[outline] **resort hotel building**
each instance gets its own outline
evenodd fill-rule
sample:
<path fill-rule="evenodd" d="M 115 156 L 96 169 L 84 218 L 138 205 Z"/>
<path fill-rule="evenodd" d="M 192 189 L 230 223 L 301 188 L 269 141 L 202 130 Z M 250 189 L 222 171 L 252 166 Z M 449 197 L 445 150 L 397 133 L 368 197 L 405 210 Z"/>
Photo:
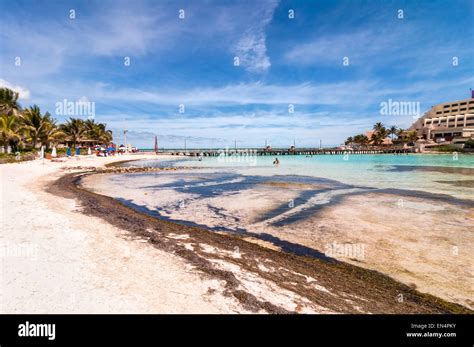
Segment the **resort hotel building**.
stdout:
<path fill-rule="evenodd" d="M 427 140 L 425 147 L 430 147 L 445 144 L 452 144 L 462 147 L 466 141 L 474 137 L 474 91 L 472 91 L 472 98 L 451 102 L 447 102 L 433 106 L 420 118 L 411 126 L 409 130 L 416 130 L 419 138 Z"/>

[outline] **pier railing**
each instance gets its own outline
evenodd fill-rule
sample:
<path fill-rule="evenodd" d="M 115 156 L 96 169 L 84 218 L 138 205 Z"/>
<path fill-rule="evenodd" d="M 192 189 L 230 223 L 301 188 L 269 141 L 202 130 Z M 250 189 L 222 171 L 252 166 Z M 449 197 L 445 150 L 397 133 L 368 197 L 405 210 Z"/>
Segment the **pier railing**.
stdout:
<path fill-rule="evenodd" d="M 336 155 L 359 154 L 405 154 L 413 152 L 415 151 L 411 148 L 397 147 L 370 147 L 366 148 L 349 149 L 331 148 L 325 148 L 321 149 L 317 148 L 285 149 L 224 149 L 220 150 L 212 149 L 203 149 L 177 150 L 165 151 L 162 153 L 181 156 L 200 156 L 207 157 L 230 156 L 273 156 L 296 155 L 304 155 L 308 156 L 317 155 Z"/>

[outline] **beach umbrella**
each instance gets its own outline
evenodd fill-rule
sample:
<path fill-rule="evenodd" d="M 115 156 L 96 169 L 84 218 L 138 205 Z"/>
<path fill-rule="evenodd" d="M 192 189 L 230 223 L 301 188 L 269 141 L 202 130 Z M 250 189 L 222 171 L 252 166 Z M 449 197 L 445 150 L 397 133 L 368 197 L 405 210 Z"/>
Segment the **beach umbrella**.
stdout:
<path fill-rule="evenodd" d="M 91 149 L 89 146 L 88 151 L 88 155 L 91 155 L 92 154 Z"/>
<path fill-rule="evenodd" d="M 55 145 L 52 150 L 51 156 L 54 158 L 57 157 L 57 151 Z"/>

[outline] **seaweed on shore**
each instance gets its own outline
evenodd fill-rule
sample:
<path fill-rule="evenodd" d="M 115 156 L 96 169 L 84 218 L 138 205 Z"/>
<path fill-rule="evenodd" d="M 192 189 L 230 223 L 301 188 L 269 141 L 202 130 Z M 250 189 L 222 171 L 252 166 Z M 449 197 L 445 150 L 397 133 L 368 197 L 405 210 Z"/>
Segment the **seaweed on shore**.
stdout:
<path fill-rule="evenodd" d="M 153 217 L 124 205 L 113 198 L 94 193 L 80 187 L 79 183 L 82 177 L 97 172 L 128 172 L 116 166 L 108 169 L 66 174 L 50 185 L 49 191 L 59 196 L 79 200 L 83 213 L 100 218 L 119 228 L 129 231 L 132 235 L 146 240 L 156 248 L 172 253 L 182 258 L 205 276 L 223 281 L 226 294 L 238 300 L 245 309 L 255 312 L 264 311 L 270 313 L 292 313 L 286 309 L 250 293 L 232 271 L 215 267 L 215 261 L 224 261 L 252 274 L 286 291 L 292 292 L 303 298 L 315 307 L 323 308 L 329 312 L 346 313 L 418 313 L 441 314 L 445 313 L 472 314 L 471 310 L 461 305 L 449 302 L 429 294 L 424 294 L 379 272 L 332 259 L 328 260 L 296 255 L 284 251 L 267 248 L 238 235 L 215 232 L 198 227 L 181 225 Z M 186 242 L 195 246 L 193 250 L 188 249 L 177 239 L 168 236 L 185 234 L 189 236 Z M 204 251 L 201 245 L 208 245 L 219 251 L 213 253 Z M 328 291 L 315 290 L 314 282 L 323 287 Z M 235 249 L 239 250 L 239 257 L 231 256 Z M 271 270 L 262 270 L 262 263 Z"/>

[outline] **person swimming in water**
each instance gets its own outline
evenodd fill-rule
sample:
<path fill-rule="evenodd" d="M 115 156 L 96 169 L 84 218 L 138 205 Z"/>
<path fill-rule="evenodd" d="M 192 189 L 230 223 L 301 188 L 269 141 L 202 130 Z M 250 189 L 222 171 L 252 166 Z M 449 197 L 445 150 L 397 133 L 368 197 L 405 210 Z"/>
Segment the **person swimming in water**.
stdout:
<path fill-rule="evenodd" d="M 275 158 L 274 162 L 272 163 L 276 166 L 277 166 L 281 163 L 280 162 L 278 158 Z"/>

